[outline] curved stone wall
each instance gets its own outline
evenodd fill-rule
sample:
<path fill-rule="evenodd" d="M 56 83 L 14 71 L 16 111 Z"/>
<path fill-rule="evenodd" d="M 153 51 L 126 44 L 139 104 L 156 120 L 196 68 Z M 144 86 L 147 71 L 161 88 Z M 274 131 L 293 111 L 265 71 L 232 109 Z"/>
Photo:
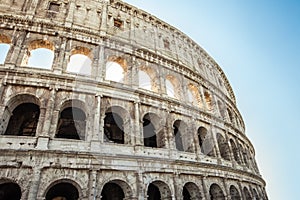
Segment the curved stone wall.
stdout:
<path fill-rule="evenodd" d="M 8 199 L 54 199 L 62 197 L 69 199 L 195 199 L 267 199 L 264 180 L 260 176 L 255 160 L 255 150 L 245 134 L 244 122 L 236 106 L 235 98 L 230 85 L 222 70 L 204 50 L 180 31 L 148 13 L 121 1 L 94 0 L 90 1 L 60 0 L 51 1 L 41 0 L 26 0 L 14 1 L 0 0 L 0 78 L 1 82 L 0 91 L 0 150 L 1 154 L 0 171 L 0 195 Z"/>

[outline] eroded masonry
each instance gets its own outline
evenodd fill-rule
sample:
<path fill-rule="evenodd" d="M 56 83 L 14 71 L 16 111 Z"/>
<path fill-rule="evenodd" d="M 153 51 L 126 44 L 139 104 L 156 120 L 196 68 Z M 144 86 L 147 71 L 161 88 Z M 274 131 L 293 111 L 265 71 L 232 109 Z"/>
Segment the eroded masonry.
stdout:
<path fill-rule="evenodd" d="M 78 200 L 98 199 L 105 200 L 201 200 L 266 200 L 265 183 L 260 174 L 255 159 L 255 150 L 245 134 L 244 122 L 236 106 L 235 96 L 229 83 L 221 68 L 201 47 L 180 31 L 150 14 L 120 0 L 87 0 L 83 1 L 71 0 L 0 0 L 0 192 L 0 200 Z"/>

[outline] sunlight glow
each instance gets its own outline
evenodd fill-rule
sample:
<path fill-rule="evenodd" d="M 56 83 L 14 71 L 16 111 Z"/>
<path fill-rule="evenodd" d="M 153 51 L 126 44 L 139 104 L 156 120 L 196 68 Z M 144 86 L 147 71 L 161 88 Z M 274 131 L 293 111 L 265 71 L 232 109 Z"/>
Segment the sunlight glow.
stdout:
<path fill-rule="evenodd" d="M 194 104 L 195 104 L 195 99 L 193 94 L 191 90 L 189 89 L 188 88 L 187 93 L 189 103 Z"/>
<path fill-rule="evenodd" d="M 51 50 L 44 48 L 37 48 L 39 49 L 35 49 L 29 52 L 31 53 L 30 57 L 29 57 L 27 66 L 34 67 L 34 68 L 51 69 L 52 67 L 54 56 L 54 52 Z"/>
<path fill-rule="evenodd" d="M 174 86 L 167 78 L 166 83 L 166 89 L 167 95 L 173 98 L 175 98 Z"/>
<path fill-rule="evenodd" d="M 104 79 L 114 81 L 116 82 L 120 82 L 123 83 L 124 79 L 124 70 L 118 63 L 109 61 L 108 63 L 107 61 L 106 68 L 106 78 Z"/>
<path fill-rule="evenodd" d="M 145 72 L 141 70 L 139 72 L 139 87 L 147 90 L 151 90 L 152 88 L 151 79 L 149 75 Z"/>
<path fill-rule="evenodd" d="M 70 72 L 87 75 L 91 75 L 92 61 L 90 58 L 84 55 L 80 54 L 75 54 L 71 56 L 70 61 L 68 64 L 67 69 L 68 72 Z"/>
<path fill-rule="evenodd" d="M 8 44 L 0 44 L 0 64 L 4 64 L 6 57 L 10 48 L 10 45 Z"/>

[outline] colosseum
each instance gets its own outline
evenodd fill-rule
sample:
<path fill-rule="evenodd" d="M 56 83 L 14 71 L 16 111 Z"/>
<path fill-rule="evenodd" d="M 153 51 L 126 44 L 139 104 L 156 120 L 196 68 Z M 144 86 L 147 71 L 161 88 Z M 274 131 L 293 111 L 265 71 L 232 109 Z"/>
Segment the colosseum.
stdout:
<path fill-rule="evenodd" d="M 0 200 L 160 200 L 268 200 L 265 190 L 266 184 L 259 172 L 255 159 L 255 149 L 245 134 L 245 126 L 241 115 L 237 108 L 234 93 L 222 69 L 199 45 L 179 30 L 148 13 L 120 0 L 0 0 L 0 83 Z"/>

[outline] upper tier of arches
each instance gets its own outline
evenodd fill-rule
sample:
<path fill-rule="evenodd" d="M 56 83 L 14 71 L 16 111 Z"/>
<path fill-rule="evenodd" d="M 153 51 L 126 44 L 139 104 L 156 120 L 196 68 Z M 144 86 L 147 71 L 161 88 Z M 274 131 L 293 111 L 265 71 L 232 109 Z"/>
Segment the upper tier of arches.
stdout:
<path fill-rule="evenodd" d="M 197 109 L 208 112 L 215 115 L 227 123 L 230 123 L 243 131 L 244 125 L 239 113 L 235 106 L 231 101 L 221 94 L 217 94 L 208 89 L 206 84 L 201 83 L 196 80 L 182 74 L 166 67 L 160 64 L 151 64 L 141 58 L 137 59 L 131 57 L 124 53 L 106 48 L 98 47 L 81 42 L 71 40 L 61 45 L 69 47 L 63 50 L 59 50 L 57 42 L 55 38 L 49 38 L 38 34 L 23 40 L 24 45 L 20 49 L 16 46 L 12 45 L 12 40 L 22 41 L 22 38 L 9 37 L 10 32 L 0 34 L 0 52 L 2 59 L 2 64 L 16 63 L 20 67 L 39 69 L 68 74 L 71 76 L 75 74 L 90 78 L 94 77 L 98 80 L 111 83 L 120 83 L 126 86 L 132 87 L 155 94 L 164 96 L 179 102 L 184 103 Z M 103 52 L 99 58 L 99 50 Z"/>
<path fill-rule="evenodd" d="M 138 48 L 147 49 L 158 54 L 199 74 L 203 75 L 218 87 L 222 87 L 223 92 L 235 103 L 235 97 L 231 87 L 224 73 L 217 63 L 197 44 L 186 35 L 179 30 L 163 21 L 148 13 L 124 2 L 118 0 L 104 1 L 92 0 L 87 4 L 78 2 L 74 0 L 67 1 L 57 0 L 44 0 L 30 3 L 24 0 L 20 0 L 18 3 L 5 1 L 0 5 L 0 10 L 3 11 L 0 19 L 4 20 L 13 16 L 18 16 L 15 18 L 27 19 L 23 23 L 30 23 L 30 29 L 35 27 L 36 23 L 42 23 L 43 30 L 40 30 L 40 25 L 37 26 L 35 31 L 51 30 L 58 35 L 62 27 L 62 32 L 68 32 L 73 31 L 77 34 L 79 33 L 85 36 L 79 38 L 86 38 L 86 34 L 95 36 L 107 37 L 117 41 L 121 41 L 125 44 L 136 44 Z M 34 19 L 31 18 L 32 13 L 36 13 Z M 77 71 L 75 66 L 74 68 L 69 71 Z M 82 59 L 88 60 L 88 56 Z M 53 27 L 60 27 L 59 29 Z"/>

